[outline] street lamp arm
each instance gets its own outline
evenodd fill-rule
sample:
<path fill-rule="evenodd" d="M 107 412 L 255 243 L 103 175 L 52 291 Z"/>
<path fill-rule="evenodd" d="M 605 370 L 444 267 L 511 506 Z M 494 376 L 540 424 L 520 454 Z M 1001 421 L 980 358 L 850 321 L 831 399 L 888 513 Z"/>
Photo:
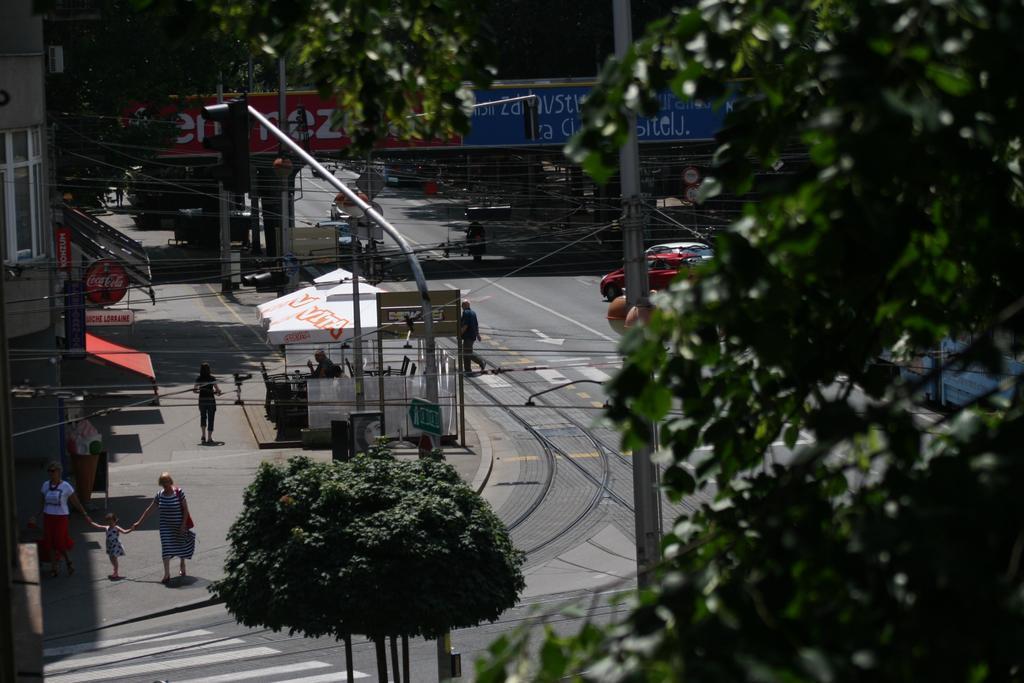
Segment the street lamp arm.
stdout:
<path fill-rule="evenodd" d="M 570 386 L 575 384 L 588 383 L 603 385 L 603 382 L 595 380 L 583 379 L 585 380 L 576 380 L 552 387 L 539 392 L 534 393 L 529 396 L 525 404 L 527 406 L 535 406 L 533 399 L 547 393 Z"/>
<path fill-rule="evenodd" d="M 351 202 L 363 210 L 365 215 L 382 228 L 398 245 L 400 250 L 406 257 L 421 296 L 421 302 L 425 341 L 427 389 L 427 399 L 435 404 L 438 400 L 438 380 L 433 329 L 433 317 L 428 287 L 421 267 L 412 248 L 400 233 L 376 210 L 330 172 L 286 133 L 282 131 L 254 107 L 248 106 L 249 114 L 269 131 L 281 144 L 289 149 L 305 162 Z"/>

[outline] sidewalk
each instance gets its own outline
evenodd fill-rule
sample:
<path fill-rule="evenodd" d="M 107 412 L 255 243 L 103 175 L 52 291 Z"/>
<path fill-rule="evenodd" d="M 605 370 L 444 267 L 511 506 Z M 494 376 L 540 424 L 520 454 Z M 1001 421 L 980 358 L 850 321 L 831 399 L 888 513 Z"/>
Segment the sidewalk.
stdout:
<path fill-rule="evenodd" d="M 112 412 L 94 419 L 110 452 L 109 510 L 118 514 L 120 526 L 131 526 L 158 491 L 157 477 L 167 470 L 187 494 L 198 540 L 196 555 L 187 565 L 190 576 L 174 580 L 168 587 L 159 583 L 163 573 L 156 513 L 135 532 L 121 537 L 127 553 L 120 561 L 120 572 L 129 578 L 109 581 L 110 565 L 104 550 L 103 531 L 89 528 L 77 513 L 71 516 L 75 575 L 49 578 L 49 564 L 44 564 L 42 590 L 45 638 L 52 639 L 205 603 L 211 598 L 206 587 L 222 576 L 228 529 L 242 509 L 242 494 L 262 461 L 281 462 L 297 454 L 328 461 L 331 451 L 304 451 L 300 449 L 259 450 L 241 407 L 226 400 L 216 410 L 216 446 L 201 445 L 196 400 L 190 389 L 200 363 L 207 360 L 221 381 L 222 399 L 234 399 L 233 372 L 248 372 L 259 378 L 259 362 L 276 356 L 275 350 L 265 345 L 255 324 L 254 307 L 271 296 L 243 290 L 226 299 L 215 284 L 157 284 L 157 306 L 139 305 L 135 328 L 105 328 L 102 336 L 151 354 L 161 393 L 160 406 L 146 405 Z M 446 458 L 477 491 L 482 490 L 490 472 L 492 456 L 488 425 L 478 434 L 479 415 L 467 409 L 467 446 L 445 448 Z M 125 215 L 102 218 L 135 239 L 166 250 L 166 231 L 136 231 Z M 264 387 L 256 381 L 244 384 L 242 399 L 262 404 Z M 44 477 L 28 471 L 18 484 L 37 491 Z M 103 496 L 93 496 L 91 516 L 97 521 L 103 520 Z M 176 256 L 215 257 L 212 253 L 181 250 Z M 414 448 L 395 451 L 399 458 L 417 457 Z M 177 560 L 172 560 L 172 576 L 177 570 Z"/>

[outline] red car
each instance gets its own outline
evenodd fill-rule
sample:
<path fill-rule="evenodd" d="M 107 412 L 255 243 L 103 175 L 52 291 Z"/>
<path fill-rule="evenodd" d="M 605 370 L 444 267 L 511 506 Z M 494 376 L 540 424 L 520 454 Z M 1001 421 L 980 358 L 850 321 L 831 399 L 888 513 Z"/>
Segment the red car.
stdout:
<path fill-rule="evenodd" d="M 655 256 L 647 256 L 647 262 L 649 285 L 650 289 L 655 290 L 665 289 L 681 269 L 688 268 L 701 261 L 699 256 L 688 253 L 666 253 Z M 601 294 L 606 300 L 611 301 L 623 294 L 625 287 L 625 276 L 624 269 L 620 268 L 608 274 L 601 280 L 600 287 Z"/>

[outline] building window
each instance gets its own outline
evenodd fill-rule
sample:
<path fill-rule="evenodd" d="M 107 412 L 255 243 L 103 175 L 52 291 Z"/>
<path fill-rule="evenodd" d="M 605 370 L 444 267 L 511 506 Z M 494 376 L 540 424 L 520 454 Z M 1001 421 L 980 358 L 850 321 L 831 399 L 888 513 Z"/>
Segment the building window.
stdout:
<path fill-rule="evenodd" d="M 39 128 L 0 132 L 0 234 L 4 235 L 6 260 L 10 262 L 28 260 L 44 255 L 46 250 L 46 243 L 43 237 L 46 217 L 42 177 L 42 158 Z"/>

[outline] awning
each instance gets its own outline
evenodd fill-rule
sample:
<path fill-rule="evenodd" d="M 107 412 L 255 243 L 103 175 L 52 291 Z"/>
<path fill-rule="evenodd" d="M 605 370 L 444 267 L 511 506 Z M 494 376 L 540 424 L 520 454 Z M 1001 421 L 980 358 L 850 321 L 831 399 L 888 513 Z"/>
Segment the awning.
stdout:
<path fill-rule="evenodd" d="M 153 384 L 154 393 L 157 393 L 155 373 L 150 355 L 109 341 L 87 332 L 85 336 L 86 340 L 86 351 L 90 358 L 106 365 L 118 368 L 149 379 Z"/>

